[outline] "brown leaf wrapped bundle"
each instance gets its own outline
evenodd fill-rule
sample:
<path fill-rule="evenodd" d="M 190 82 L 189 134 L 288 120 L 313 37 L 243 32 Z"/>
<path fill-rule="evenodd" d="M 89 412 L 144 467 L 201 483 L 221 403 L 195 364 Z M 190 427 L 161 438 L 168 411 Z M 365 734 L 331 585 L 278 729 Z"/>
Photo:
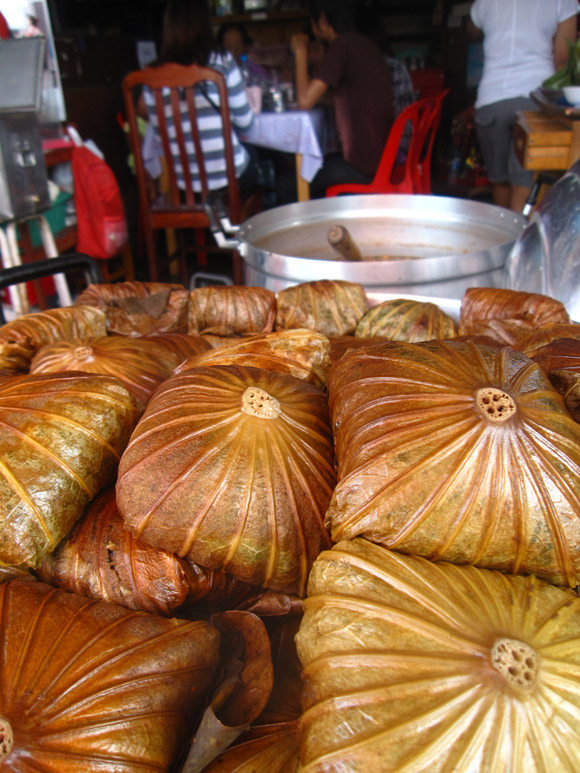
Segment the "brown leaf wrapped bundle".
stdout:
<path fill-rule="evenodd" d="M 368 311 L 358 324 L 355 333 L 356 337 L 367 337 L 380 336 L 389 340 L 414 342 L 427 341 L 436 338 L 446 339 L 452 338 L 457 334 L 458 326 L 454 319 L 435 304 L 430 302 L 421 302 L 403 298 L 385 301 L 376 305 Z"/>
<path fill-rule="evenodd" d="M 30 373 L 34 374 L 77 371 L 106 375 L 117 378 L 144 408 L 153 390 L 169 376 L 178 363 L 179 357 L 152 339 L 134 338 L 125 336 L 111 335 L 78 342 L 63 341 L 47 345 L 39 349 L 31 362 Z"/>
<path fill-rule="evenodd" d="M 461 301 L 459 331 L 460 335 L 489 335 L 500 343 L 520 348 L 525 340 L 538 328 L 555 323 L 570 323 L 570 318 L 563 304 L 553 298 L 538 294 L 495 288 L 469 288 Z"/>
<path fill-rule="evenodd" d="M 111 488 L 95 498 L 80 521 L 54 552 L 44 558 L 34 574 L 41 580 L 58 588 L 131 608 L 168 616 L 178 608 L 181 616 L 193 619 L 221 610 L 243 608 L 264 616 L 295 614 L 301 612 L 301 599 L 252 586 L 222 572 L 206 569 L 165 551 L 153 548 L 134 538 L 126 529 L 116 506 L 115 491 Z M 23 574 L 24 570 L 17 567 L 5 567 L 5 580 Z"/>
<path fill-rule="evenodd" d="M 0 565 L 0 583 L 3 583 L 13 579 L 25 579 L 34 580 L 35 578 L 27 567 Z"/>
<path fill-rule="evenodd" d="M 149 544 L 188 558 L 199 565 L 228 572 L 244 582 L 303 595 L 311 562 L 330 539 L 322 521 L 336 480 L 332 460 L 332 444 L 326 397 L 320 390 L 293 377 L 252 368 L 228 366 L 193 369 L 165 381 L 151 399 L 120 462 L 116 498 L 128 530 Z"/>
<path fill-rule="evenodd" d="M 340 543 L 320 556 L 314 564 L 297 645 L 303 667 L 305 710 L 302 719 L 301 772 L 314 773 L 360 770 L 369 773 L 429 771 L 509 771 L 513 773 L 574 773 L 580 765 L 580 745 L 576 718 L 580 709 L 580 600 L 576 594 L 529 577 L 511 576 L 488 570 L 433 563 L 417 557 L 402 556 L 361 539 Z"/>
<path fill-rule="evenodd" d="M 564 408 L 562 399 L 536 364 L 524 355 L 509 348 L 481 347 L 468 343 L 435 341 L 417 344 L 390 342 L 346 355 L 330 372 L 328 385 L 337 456 L 339 479 L 326 517 L 335 541 L 360 535 L 402 552 L 514 572 L 533 572 L 558 584 L 578 585 L 580 568 L 580 429 Z"/>
<path fill-rule="evenodd" d="M 218 336 L 253 335 L 272 332 L 276 315 L 276 295 L 262 287 L 228 286 L 199 287 L 191 291 L 188 322 L 188 332 L 196 334 L 209 334 Z"/>
<path fill-rule="evenodd" d="M 108 377 L 77 373 L 14 377 L 0 384 L 0 423 L 2 427 L 0 438 L 0 562 L 35 566 L 43 556 L 53 551 L 60 540 L 70 531 L 88 503 L 100 490 L 114 481 L 120 456 L 127 444 L 140 412 L 134 399 L 120 382 Z"/>
<path fill-rule="evenodd" d="M 36 349 L 30 344 L 26 342 L 14 343 L 0 341 L 0 377 L 23 374 L 29 372 L 30 363 Z"/>
<path fill-rule="evenodd" d="M 180 366 L 175 372 L 184 372 L 194 367 L 221 365 L 243 365 L 291 375 L 320 387 L 324 385 L 330 368 L 330 342 L 325 336 L 306 329 L 295 329 L 242 339 L 217 349 L 213 349 L 192 358 Z"/>
<path fill-rule="evenodd" d="M 189 298 L 189 291 L 181 285 L 152 282 L 129 281 L 120 283 L 91 285 L 84 290 L 75 300 L 75 304 L 86 304 L 102 310 L 106 313 L 107 330 L 112 333 L 133 336 L 143 336 L 152 334 L 169 332 L 186 333 Z"/>
<path fill-rule="evenodd" d="M 168 552 L 152 548 L 136 539 L 126 530 L 116 505 L 114 488 L 109 488 L 94 499 L 82 519 L 53 553 L 45 557 L 35 572 L 36 576 L 45 583 L 89 597 L 121 605 L 132 609 L 167 615 L 187 602 L 190 590 L 196 583 L 196 573 L 188 563 Z"/>
<path fill-rule="evenodd" d="M 0 676 L 0 714 L 4 741 L 0 749 L 1 770 L 26 773 L 39 770 L 93 773 L 100 771 L 166 771 L 189 737 L 204 706 L 205 698 L 219 663 L 219 633 L 206 622 L 190 622 L 137 612 L 54 589 L 44 584 L 16 580 L 0 586 L 0 613 L 3 654 Z"/>
<path fill-rule="evenodd" d="M 461 334 L 467 334 L 470 323 L 475 320 L 479 321 L 493 319 L 513 319 L 528 320 L 536 327 L 554 323 L 569 323 L 570 319 L 564 305 L 559 301 L 548 296 L 520 291 L 487 287 L 483 288 L 476 287 L 467 290 L 461 302 L 460 315 Z"/>
<path fill-rule="evenodd" d="M 358 323 L 368 311 L 368 301 L 363 285 L 341 280 L 319 280 L 299 284 L 286 288 L 277 294 L 276 330 L 299 328 L 308 328 L 329 337 L 335 337 L 354 333 Z"/>
<path fill-rule="evenodd" d="M 13 320 L 0 327 L 0 343 L 7 343 L 20 344 L 26 347 L 32 347 L 35 351 L 42 346 L 58 341 L 74 341 L 106 335 L 105 316 L 102 311 L 91 307 L 78 305 L 71 307 L 51 309 L 46 311 L 27 314 Z"/>

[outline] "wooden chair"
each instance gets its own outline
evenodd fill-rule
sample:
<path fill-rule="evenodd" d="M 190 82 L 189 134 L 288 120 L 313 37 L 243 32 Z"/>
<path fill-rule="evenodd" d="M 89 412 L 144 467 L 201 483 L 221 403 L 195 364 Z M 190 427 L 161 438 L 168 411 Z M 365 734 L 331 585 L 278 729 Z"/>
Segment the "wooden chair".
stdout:
<path fill-rule="evenodd" d="M 158 281 L 162 268 L 177 258 L 180 280 L 186 287 L 189 280 L 186 253 L 198 251 L 200 264 L 206 265 L 205 251 L 224 251 L 205 243 L 206 230 L 210 225 L 203 203 L 209 192 L 205 159 L 202 152 L 195 100 L 195 85 L 210 81 L 217 86 L 219 97 L 219 109 L 227 169 L 227 211 L 231 223 L 240 223 L 250 211 L 260 208 L 259 196 L 249 197 L 242 206 L 235 171 L 232 141 L 232 132 L 225 79 L 222 74 L 210 68 L 167 64 L 156 68 L 149 68 L 128 74 L 123 81 L 123 92 L 131 149 L 134 155 L 139 195 L 139 212 L 148 260 L 148 272 L 150 281 Z M 151 178 L 147 175 L 137 121 L 137 104 L 143 86 L 147 86 L 154 94 L 159 133 L 163 154 L 162 162 L 166 173 L 166 193 L 151 196 Z M 194 191 L 186 146 L 186 135 L 182 121 L 182 105 L 186 106 L 188 130 L 191 126 L 191 135 L 202 188 L 200 193 Z M 177 252 L 162 258 L 157 251 L 158 231 L 176 229 Z M 177 144 L 185 189 L 178 187 L 175 159 L 171 151 L 171 144 Z M 235 251 L 232 255 L 235 284 L 242 283 L 242 258 Z M 185 247 L 184 229 L 194 229 L 195 246 Z M 166 114 L 167 106 L 171 112 L 171 122 L 175 128 L 175 136 L 170 137 Z"/>
<path fill-rule="evenodd" d="M 397 116 L 390 131 L 373 181 L 368 184 L 338 184 L 326 189 L 326 198 L 343 194 L 398 193 L 410 194 L 422 192 L 417 188 L 421 187 L 421 174 L 418 170 L 419 157 L 423 150 L 435 104 L 433 97 L 413 102 Z M 404 130 L 409 121 L 412 128 L 410 143 L 403 162 L 397 165 L 397 157 Z"/>

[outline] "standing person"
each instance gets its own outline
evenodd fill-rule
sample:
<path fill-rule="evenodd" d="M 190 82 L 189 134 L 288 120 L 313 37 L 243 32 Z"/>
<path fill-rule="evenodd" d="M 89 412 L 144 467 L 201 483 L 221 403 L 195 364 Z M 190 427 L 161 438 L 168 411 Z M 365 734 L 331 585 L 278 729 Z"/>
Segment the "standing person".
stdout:
<path fill-rule="evenodd" d="M 472 6 L 469 28 L 473 35 L 483 34 L 484 66 L 475 104 L 475 125 L 480 148 L 493 189 L 492 196 L 495 204 L 521 212 L 533 181 L 533 172 L 523 169 L 516 156 L 513 145 L 513 132 L 516 111 L 537 109 L 529 94 L 558 69 L 566 63 L 568 54 L 566 40 L 576 40 L 576 16 L 579 10 L 578 0 L 475 0 Z"/>
<path fill-rule="evenodd" d="M 350 183 L 368 184 L 372 181 L 394 119 L 393 96 L 389 73 L 382 54 L 373 41 L 355 31 L 354 3 L 347 0 L 312 0 L 309 5 L 312 28 L 316 37 L 328 43 L 327 53 L 311 78 L 308 71 L 308 36 L 300 34 L 292 36 L 291 47 L 295 57 L 296 96 L 299 107 L 305 110 L 312 108 L 328 90 L 332 91 L 338 136 L 341 144 L 341 152 L 325 156 L 323 165 L 311 183 L 311 198 L 323 197 L 327 187 L 337 184 Z"/>
<path fill-rule="evenodd" d="M 184 65 L 197 65 L 213 69 L 223 74 L 226 82 L 230 115 L 232 126 L 232 140 L 235 169 L 240 189 L 247 190 L 257 183 L 257 167 L 251 152 L 241 143 L 233 128 L 244 130 L 250 126 L 253 118 L 240 71 L 230 53 L 218 50 L 212 29 L 209 9 L 205 0 L 169 0 L 164 13 L 162 41 L 160 57 L 152 66 L 173 63 Z M 196 100 L 202 150 L 207 161 L 210 156 L 212 162 L 208 165 L 208 188 L 215 190 L 227 187 L 227 174 L 224 143 L 221 137 L 217 138 L 215 121 L 219 113 L 219 94 L 215 83 L 206 82 Z M 143 98 L 151 126 L 156 130 L 158 124 L 153 93 L 144 87 Z M 190 167 L 194 189 L 201 192 L 201 183 L 195 162 L 195 155 L 192 149 Z M 185 99 L 181 107 L 184 125 L 188 120 Z M 167 105 L 166 114 L 170 126 L 173 120 L 171 107 Z M 177 146 L 175 144 L 175 158 L 178 169 L 181 163 Z M 185 189 L 185 182 L 182 176 L 178 181 L 179 186 Z"/>

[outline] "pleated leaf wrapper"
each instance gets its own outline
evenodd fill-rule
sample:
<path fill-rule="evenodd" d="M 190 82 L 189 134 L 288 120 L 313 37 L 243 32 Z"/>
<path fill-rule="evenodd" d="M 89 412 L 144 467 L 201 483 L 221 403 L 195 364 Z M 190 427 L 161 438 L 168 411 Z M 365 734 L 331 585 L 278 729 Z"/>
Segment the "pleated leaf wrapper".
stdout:
<path fill-rule="evenodd" d="M 330 544 L 323 518 L 335 484 L 332 441 L 326 396 L 320 389 L 291 376 L 238 365 L 191 369 L 164 382 L 151 399 L 120 462 L 116 501 L 127 528 L 144 542 L 188 558 L 201 566 L 228 572 L 244 582 L 304 596 L 309 568 L 319 551 Z"/>
<path fill-rule="evenodd" d="M 49 373 L 71 371 L 81 371 L 106 375 L 118 378 L 140 404 L 144 407 L 152 393 L 162 381 L 169 377 L 172 371 L 179 363 L 179 357 L 160 342 L 155 341 L 154 337 L 140 338 L 118 335 L 109 335 L 78 342 L 61 341 L 42 347 L 32 359 L 30 373 Z"/>
<path fill-rule="evenodd" d="M 389 340 L 412 342 L 426 341 L 435 338 L 453 338 L 457 333 L 458 326 L 454 319 L 435 304 L 430 302 L 423 302 L 403 298 L 385 301 L 372 307 L 358 323 L 355 333 L 357 337 L 369 337 L 379 336 Z"/>
<path fill-rule="evenodd" d="M 0 585 L 0 630 L 3 656 L 0 666 L 0 724 L 4 737 L 0 749 L 0 770 L 15 773 L 101 773 L 105 770 L 123 773 L 166 771 L 193 733 L 219 665 L 219 633 L 208 623 L 163 618 L 143 612 L 132 612 L 124 608 L 51 588 L 43 583 L 15 580 Z"/>
<path fill-rule="evenodd" d="M 45 583 L 85 596 L 106 601 L 130 608 L 168 616 L 188 600 L 191 588 L 195 586 L 198 573 L 185 561 L 167 552 L 152 548 L 136 539 L 126 530 L 116 507 L 114 487 L 109 487 L 90 503 L 85 513 L 67 537 L 54 552 L 45 557 L 34 574 Z"/>
<path fill-rule="evenodd" d="M 106 319 L 103 311 L 86 305 L 52 309 L 42 312 L 33 312 L 14 319 L 0 327 L 0 343 L 18 343 L 30 346 L 35 350 L 47 344 L 59 341 L 75 341 L 106 334 Z"/>
<path fill-rule="evenodd" d="M 189 292 L 183 285 L 168 283 L 128 281 L 109 284 L 90 284 L 75 300 L 75 305 L 88 305 L 101 310 L 106 316 L 107 332 L 131 336 L 144 336 L 157 333 L 187 333 L 187 319 L 189 303 Z"/>
<path fill-rule="evenodd" d="M 326 518 L 335 541 L 361 536 L 405 553 L 519 573 L 533 573 L 557 584 L 578 585 L 580 568 L 580 428 L 565 409 L 563 400 L 537 365 L 526 356 L 511 349 L 480 346 L 470 343 L 436 341 L 414 344 L 389 342 L 345 355 L 330 371 L 328 385 L 338 467 L 338 481 Z"/>
<path fill-rule="evenodd" d="M 335 337 L 354 333 L 359 322 L 367 312 L 369 305 L 364 287 L 357 283 L 341 280 L 317 280 L 293 285 L 283 289 L 277 295 L 276 330 L 307 328 L 329 337 Z"/>
<path fill-rule="evenodd" d="M 83 509 L 101 490 L 115 481 L 119 459 L 127 444 L 141 411 L 135 400 L 120 382 L 107 376 L 76 373 L 60 373 L 48 375 L 31 375 L 14 377 L 0 383 L 0 562 L 34 566 L 66 536 L 83 513 Z"/>
<path fill-rule="evenodd" d="M 530 576 L 525 577 L 406 556 L 358 538 L 323 552 L 313 566 L 297 647 L 303 665 L 304 693 L 300 770 L 306 773 L 361 771 L 368 773 L 435 773 L 489 771 L 495 773 L 573 773 L 580 768 L 580 735 L 577 728 L 580 709 L 580 599 L 571 589 L 559 588 Z"/>
<path fill-rule="evenodd" d="M 200 335 L 207 334 L 218 336 L 248 336 L 272 332 L 276 316 L 276 295 L 271 291 L 261 287 L 217 285 L 192 289 L 189 297 L 188 328 L 187 332 Z"/>

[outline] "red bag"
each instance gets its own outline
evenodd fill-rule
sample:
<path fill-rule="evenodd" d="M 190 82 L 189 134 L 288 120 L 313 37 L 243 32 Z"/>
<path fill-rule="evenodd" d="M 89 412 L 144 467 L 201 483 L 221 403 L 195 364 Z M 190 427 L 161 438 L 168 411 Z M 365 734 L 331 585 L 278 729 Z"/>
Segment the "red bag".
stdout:
<path fill-rule="evenodd" d="M 118 184 L 111 168 L 98 156 L 85 146 L 78 146 L 73 149 L 72 160 L 72 169 L 74 184 L 74 200 L 76 209 L 78 234 L 77 251 L 95 258 L 107 259 L 119 254 L 129 238 L 124 208 Z"/>

